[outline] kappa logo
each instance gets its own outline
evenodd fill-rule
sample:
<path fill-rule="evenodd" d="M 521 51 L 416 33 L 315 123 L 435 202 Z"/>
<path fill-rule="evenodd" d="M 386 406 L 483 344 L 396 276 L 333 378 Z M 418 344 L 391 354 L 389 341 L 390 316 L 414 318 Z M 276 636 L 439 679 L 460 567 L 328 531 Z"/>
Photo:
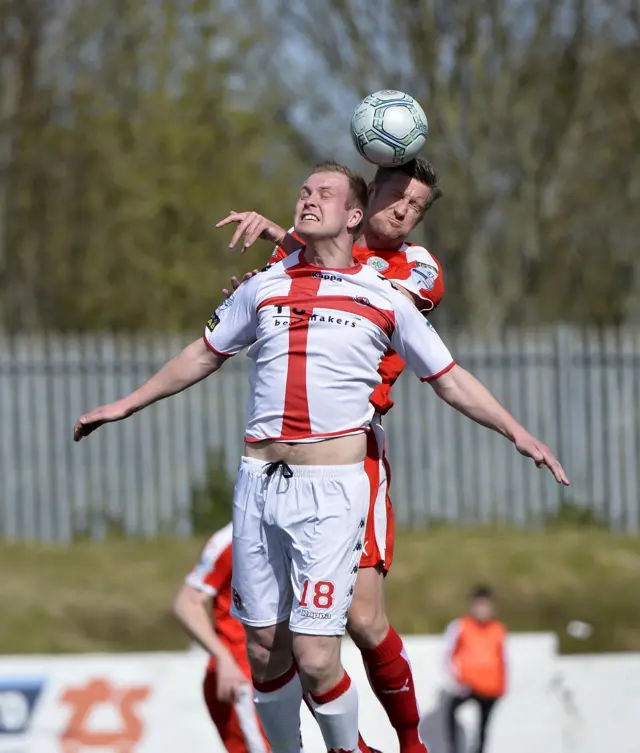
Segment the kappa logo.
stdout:
<path fill-rule="evenodd" d="M 393 689 L 382 689 L 381 692 L 388 695 L 397 694 L 410 691 L 409 680 L 405 680 L 405 682 L 402 687 Z"/>
<path fill-rule="evenodd" d="M 325 612 L 319 612 L 307 609 L 300 609 L 299 615 L 303 617 L 315 620 L 327 620 L 331 619 L 331 615 Z"/>
<path fill-rule="evenodd" d="M 343 282 L 344 280 L 343 278 L 334 274 L 320 272 L 312 272 L 312 278 L 320 279 L 333 282 Z"/>
<path fill-rule="evenodd" d="M 388 262 L 381 258 L 376 256 L 372 256 L 366 261 L 367 265 L 372 267 L 378 271 L 382 272 L 387 270 L 390 266 Z"/>
<path fill-rule="evenodd" d="M 238 291 L 235 291 L 225 299 L 216 310 L 216 313 L 223 311 L 233 305 L 235 301 L 236 293 Z"/>
<path fill-rule="evenodd" d="M 243 603 L 239 593 L 236 589 L 232 587 L 232 597 L 234 605 L 238 610 L 243 610 Z"/>
<path fill-rule="evenodd" d="M 118 687 L 107 679 L 98 678 L 90 680 L 85 686 L 69 688 L 63 693 L 60 699 L 62 703 L 71 707 L 71 714 L 66 728 L 60 737 L 61 749 L 64 753 L 81 753 L 94 748 L 107 748 L 117 753 L 134 753 L 143 736 L 144 728 L 137 707 L 149 697 L 151 691 L 147 685 L 124 686 Z M 98 724 L 98 720 L 104 711 L 114 713 L 118 721 L 115 730 L 113 723 L 108 726 Z"/>

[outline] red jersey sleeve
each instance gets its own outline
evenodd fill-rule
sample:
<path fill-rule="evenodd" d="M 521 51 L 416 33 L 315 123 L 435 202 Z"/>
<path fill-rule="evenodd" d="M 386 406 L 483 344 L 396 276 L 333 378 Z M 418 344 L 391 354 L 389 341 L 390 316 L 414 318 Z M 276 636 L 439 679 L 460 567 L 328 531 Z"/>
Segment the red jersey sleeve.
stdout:
<path fill-rule="evenodd" d="M 194 589 L 204 592 L 214 597 L 231 582 L 232 566 L 232 551 L 230 537 L 226 535 L 226 529 L 222 529 L 219 533 L 215 534 L 209 539 L 202 552 L 199 562 L 187 576 L 185 582 Z"/>
<path fill-rule="evenodd" d="M 271 256 L 268 262 L 268 265 L 271 265 L 283 260 L 287 257 L 286 253 L 280 246 L 276 246 L 273 251 Z"/>
<path fill-rule="evenodd" d="M 404 279 L 398 278 L 394 275 L 385 275 L 424 301 L 425 305 L 419 307 L 424 312 L 432 311 L 439 305 L 444 294 L 444 285 L 443 270 L 439 261 L 424 247 L 416 245 L 408 245 L 405 253 L 408 265 L 407 272 L 403 275 Z"/>
<path fill-rule="evenodd" d="M 391 346 L 396 352 L 407 364 L 417 377 L 424 381 L 429 381 L 438 378 L 455 366 L 455 361 L 429 321 L 424 319 L 413 304 L 401 293 L 395 292 L 393 301 L 396 320 L 396 325 L 391 338 Z"/>
<path fill-rule="evenodd" d="M 285 259 L 288 255 L 286 251 L 279 246 L 275 246 L 273 250 L 272 254 L 269 260 L 268 265 L 269 266 Z M 295 233 L 293 226 L 286 232 L 295 239 L 300 242 L 300 249 L 305 245 L 301 240 Z"/>

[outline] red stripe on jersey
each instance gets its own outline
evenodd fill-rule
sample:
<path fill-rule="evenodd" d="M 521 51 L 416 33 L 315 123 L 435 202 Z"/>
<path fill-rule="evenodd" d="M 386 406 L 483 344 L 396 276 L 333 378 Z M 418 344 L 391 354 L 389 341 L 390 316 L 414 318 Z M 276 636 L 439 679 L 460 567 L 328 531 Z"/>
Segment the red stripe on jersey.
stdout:
<path fill-rule="evenodd" d="M 456 361 L 454 359 L 449 365 L 437 373 L 433 375 L 427 377 L 421 378 L 421 382 L 429 382 L 437 379 L 452 369 L 456 365 Z"/>
<path fill-rule="evenodd" d="M 340 430 L 339 431 L 324 433 L 310 433 L 307 435 L 296 437 L 296 441 L 299 441 L 309 439 L 325 439 L 334 438 L 356 434 L 365 432 L 367 428 L 362 426 L 353 428 Z M 265 441 L 274 441 L 281 440 L 282 436 L 276 437 L 266 437 L 254 438 L 245 436 L 243 441 L 246 443 L 255 443 Z"/>
<path fill-rule="evenodd" d="M 209 350 L 215 354 L 224 358 L 228 358 L 232 357 L 230 354 L 224 353 L 214 348 L 209 342 L 205 333 L 203 337 L 204 342 Z"/>
<path fill-rule="evenodd" d="M 310 316 L 318 309 L 325 309 L 332 310 L 366 319 L 378 327 L 390 338 L 395 330 L 395 315 L 393 311 L 378 308 L 369 303 L 359 303 L 353 297 L 336 295 L 318 296 L 295 296 L 291 294 L 284 296 L 275 296 L 264 300 L 258 305 L 258 310 L 266 306 L 289 307 Z"/>
<path fill-rule="evenodd" d="M 362 269 L 362 264 L 358 263 L 346 268 L 341 268 L 321 267 L 311 264 L 306 258 L 304 254 L 299 252 L 298 262 L 287 270 L 288 274 L 293 277 L 303 274 L 309 275 L 309 271 L 316 270 L 321 273 L 336 273 L 352 275 L 359 273 Z"/>
<path fill-rule="evenodd" d="M 296 326 L 289 328 L 289 340 L 287 374 L 285 391 L 283 420 L 280 439 L 293 439 L 305 434 L 311 434 L 311 427 L 307 389 L 307 350 L 309 327 L 309 319 L 305 319 Z M 322 280 L 306 274 L 303 276 L 291 275 L 291 270 L 286 271 L 292 278 L 289 296 L 281 297 L 283 306 L 292 306 L 296 300 L 305 300 L 310 302 L 309 308 L 313 308 L 313 302 L 317 300 L 317 294 Z"/>

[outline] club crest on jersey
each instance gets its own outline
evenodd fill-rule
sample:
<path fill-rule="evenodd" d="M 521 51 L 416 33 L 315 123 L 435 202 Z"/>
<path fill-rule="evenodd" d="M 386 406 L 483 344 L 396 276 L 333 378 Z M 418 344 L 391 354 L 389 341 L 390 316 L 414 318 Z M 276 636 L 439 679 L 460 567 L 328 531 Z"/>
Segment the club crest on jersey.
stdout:
<path fill-rule="evenodd" d="M 388 262 L 381 258 L 376 256 L 372 256 L 366 261 L 367 265 L 372 267 L 380 272 L 386 271 L 390 266 Z"/>
<path fill-rule="evenodd" d="M 430 267 L 416 267 L 411 270 L 411 277 L 418 287 L 428 290 L 432 290 L 434 288 L 438 275 L 437 271 Z"/>
<path fill-rule="evenodd" d="M 209 319 L 207 322 L 206 327 L 211 333 L 220 322 L 220 320 L 218 316 L 214 313 Z"/>

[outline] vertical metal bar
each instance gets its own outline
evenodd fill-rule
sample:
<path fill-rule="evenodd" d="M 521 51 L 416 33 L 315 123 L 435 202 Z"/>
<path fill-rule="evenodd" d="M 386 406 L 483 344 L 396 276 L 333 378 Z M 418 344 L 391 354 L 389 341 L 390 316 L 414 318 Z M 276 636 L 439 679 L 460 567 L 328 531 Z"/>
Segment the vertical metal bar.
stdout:
<path fill-rule="evenodd" d="M 606 444 L 608 451 L 609 485 L 607 492 L 609 503 L 608 518 L 611 529 L 615 531 L 622 531 L 624 524 L 624 515 L 621 484 L 622 480 L 621 453 L 620 439 L 624 408 L 620 400 L 619 370 L 617 353 L 618 349 L 618 339 L 616 330 L 608 327 L 603 333 L 604 355 L 606 362 L 605 396 L 606 412 L 608 427 Z"/>
<path fill-rule="evenodd" d="M 638 449 L 634 427 L 639 422 L 638 405 L 634 398 L 634 381 L 637 381 L 634 359 L 634 342 L 631 327 L 620 328 L 618 346 L 620 359 L 619 372 L 621 376 L 621 393 L 620 397 L 622 430 L 621 434 L 622 452 L 624 523 L 625 530 L 630 533 L 638 533 L 638 515 L 639 493 L 637 482 L 638 478 Z"/>
<path fill-rule="evenodd" d="M 69 399 L 69 393 L 73 388 L 70 378 L 70 371 L 67 355 L 68 336 L 57 335 L 50 340 L 51 396 L 51 424 L 48 441 L 52 451 L 52 461 L 57 467 L 57 482 L 55 494 L 55 517 L 56 539 L 59 543 L 68 544 L 73 538 L 71 521 L 72 487 L 71 479 L 73 472 L 73 440 L 72 436 L 73 426 L 78 417 Z"/>
<path fill-rule="evenodd" d="M 11 342 L 8 337 L 0 337 L 0 480 L 3 505 L 0 510 L 1 517 L 0 528 L 0 534 L 8 541 L 16 541 L 19 537 L 19 469 L 16 463 L 15 449 L 16 441 L 16 405 L 14 385 L 14 371 L 17 365 Z"/>
<path fill-rule="evenodd" d="M 17 444 L 17 464 L 20 487 L 22 491 L 20 502 L 21 521 L 20 532 L 21 538 L 28 539 L 36 539 L 38 535 L 36 487 L 36 478 L 33 472 L 34 458 L 32 437 L 34 428 L 34 421 L 31 390 L 31 380 L 29 372 L 29 351 L 28 336 L 18 335 L 14 339 L 17 370 L 17 378 L 14 383 L 16 412 L 17 411 L 15 427 Z"/>
<path fill-rule="evenodd" d="M 51 376 L 51 350 L 50 335 L 30 337 L 30 359 L 30 374 L 32 418 L 31 422 L 33 442 L 32 457 L 36 460 L 31 472 L 36 481 L 36 493 L 38 528 L 38 539 L 52 543 L 55 538 L 53 520 L 53 512 L 57 503 L 56 494 L 58 474 L 51 440 L 53 415 L 52 405 L 53 391 L 53 382 Z"/>

